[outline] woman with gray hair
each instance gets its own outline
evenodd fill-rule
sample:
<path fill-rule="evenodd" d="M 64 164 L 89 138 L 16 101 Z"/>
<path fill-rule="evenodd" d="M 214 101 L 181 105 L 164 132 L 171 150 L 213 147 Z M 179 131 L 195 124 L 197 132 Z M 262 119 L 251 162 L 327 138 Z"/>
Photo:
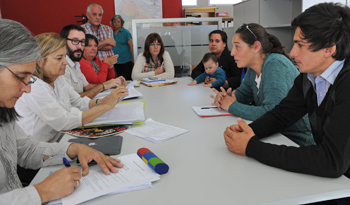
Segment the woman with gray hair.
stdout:
<path fill-rule="evenodd" d="M 122 76 L 127 80 L 131 80 L 131 77 L 134 59 L 133 52 L 133 48 L 132 37 L 129 31 L 122 26 L 124 26 L 124 22 L 123 18 L 119 15 L 115 15 L 111 20 L 111 24 L 114 28 L 113 35 L 115 42 L 116 40 L 116 45 L 113 49 L 114 54 L 118 54 L 119 56 L 118 61 L 114 66 L 116 77 Z"/>
<path fill-rule="evenodd" d="M 11 20 L 4 19 L 0 19 L 0 129 L 0 204 L 12 205 L 29 204 L 40 204 L 66 196 L 72 193 L 75 186 L 80 185 L 81 173 L 81 169 L 75 166 L 61 169 L 53 173 L 39 184 L 23 188 L 16 171 L 17 164 L 26 168 L 37 169 L 42 166 L 62 163 L 62 158 L 72 159 L 78 157 L 83 169 L 82 176 L 88 174 L 88 167 L 87 163 L 93 159 L 99 164 L 106 174 L 119 171 L 113 166 L 122 167 L 120 161 L 103 155 L 102 153 L 82 144 L 56 143 L 52 143 L 38 142 L 27 136 L 15 121 L 19 116 L 14 108 L 15 103 L 23 94 L 31 92 L 31 86 L 35 80 L 32 76 L 35 71 L 37 62 L 40 58 L 40 50 L 37 41 L 25 27 L 19 23 Z"/>

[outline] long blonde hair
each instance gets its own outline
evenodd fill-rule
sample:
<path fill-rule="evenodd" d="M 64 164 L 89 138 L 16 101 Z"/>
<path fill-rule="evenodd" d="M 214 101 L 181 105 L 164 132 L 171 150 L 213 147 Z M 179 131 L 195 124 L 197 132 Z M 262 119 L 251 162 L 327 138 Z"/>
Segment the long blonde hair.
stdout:
<path fill-rule="evenodd" d="M 44 33 L 37 35 L 36 38 L 38 42 L 40 50 L 41 58 L 40 60 L 42 65 L 44 62 L 46 57 L 50 54 L 56 51 L 65 46 L 66 46 L 66 40 L 54 33 Z M 50 79 L 45 75 L 45 73 L 44 69 L 40 67 L 37 62 L 36 69 L 34 73 L 35 76 L 41 79 L 45 82 L 50 83 Z"/>

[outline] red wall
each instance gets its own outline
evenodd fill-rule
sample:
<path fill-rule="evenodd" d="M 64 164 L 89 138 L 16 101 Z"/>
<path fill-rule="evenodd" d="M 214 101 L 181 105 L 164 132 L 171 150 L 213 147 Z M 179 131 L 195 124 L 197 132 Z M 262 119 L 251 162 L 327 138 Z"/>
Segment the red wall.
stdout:
<path fill-rule="evenodd" d="M 81 17 L 77 18 L 73 16 L 81 16 L 82 14 L 86 14 L 86 9 L 89 4 L 98 2 L 103 7 L 104 11 L 102 22 L 102 24 L 110 25 L 109 23 L 115 12 L 113 0 L 101 0 L 97 1 L 87 0 L 62 0 L 58 1 L 50 0 L 0 0 L 0 5 L 2 18 L 15 20 L 23 24 L 35 35 L 46 32 L 54 32 L 59 33 L 62 28 L 66 25 L 76 23 L 82 19 Z M 163 18 L 178 18 L 182 17 L 182 0 L 162 0 Z"/>

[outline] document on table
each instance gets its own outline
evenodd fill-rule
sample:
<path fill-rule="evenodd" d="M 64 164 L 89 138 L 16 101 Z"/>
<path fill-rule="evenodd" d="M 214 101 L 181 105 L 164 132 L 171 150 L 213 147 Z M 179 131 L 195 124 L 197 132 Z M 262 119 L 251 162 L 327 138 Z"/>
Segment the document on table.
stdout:
<path fill-rule="evenodd" d="M 155 81 L 151 81 L 145 82 L 146 81 L 142 82 L 147 85 L 163 84 L 170 84 L 178 81 L 174 80 L 171 80 L 167 79 L 166 80 L 158 81 L 160 80 Z"/>
<path fill-rule="evenodd" d="M 150 118 L 149 117 L 142 125 L 136 126 L 133 127 L 125 131 L 126 132 L 145 139 L 152 141 L 156 143 L 160 143 L 180 135 L 185 133 L 189 131 L 184 129 L 183 129 L 172 126 L 154 121 Z"/>
<path fill-rule="evenodd" d="M 104 196 L 118 194 L 128 192 L 140 190 L 150 188 L 152 188 L 152 183 L 150 182 L 146 182 L 148 183 L 142 183 L 144 184 L 137 185 L 123 189 L 122 189 L 103 195 Z M 45 205 L 55 205 L 62 204 L 62 200 L 60 199 L 56 200 L 55 200 L 45 203 Z"/>
<path fill-rule="evenodd" d="M 134 88 L 134 82 L 129 83 L 126 87 L 128 89 L 129 93 L 128 95 L 121 98 L 120 98 L 118 102 L 119 102 L 125 99 L 135 98 L 137 97 L 144 96 L 141 93 Z M 105 97 L 111 93 L 111 91 L 104 91 L 106 92 L 102 92 L 96 95 L 94 99 L 100 99 Z"/>
<path fill-rule="evenodd" d="M 140 122 L 145 120 L 143 106 L 144 108 L 144 103 L 140 101 L 136 102 L 124 103 L 118 103 L 115 107 L 89 123 L 88 123 L 83 126 L 89 126 L 107 124 L 131 124 L 135 122 Z"/>
<path fill-rule="evenodd" d="M 232 116 L 233 114 L 228 112 L 224 110 L 220 110 L 215 106 L 210 106 L 194 107 L 194 106 L 192 107 L 196 114 L 202 117 L 207 117 L 224 116 Z"/>
<path fill-rule="evenodd" d="M 129 83 L 126 87 L 128 90 L 129 94 L 126 96 L 121 97 L 118 101 L 119 102 L 125 99 L 128 99 L 137 97 L 142 96 L 142 94 L 134 88 L 133 83 L 132 81 L 131 83 Z"/>
<path fill-rule="evenodd" d="M 165 79 L 161 79 L 160 77 L 159 79 L 156 77 L 153 78 L 155 79 L 145 78 L 140 79 L 145 82 L 151 83 L 154 82 L 158 82 L 165 81 Z"/>
<path fill-rule="evenodd" d="M 89 174 L 81 178 L 79 186 L 75 188 L 75 189 L 71 195 L 62 198 L 62 205 L 71 205 L 81 203 L 88 200 L 119 190 L 125 190 L 126 188 L 142 184 L 144 183 L 156 181 L 160 179 L 160 175 L 155 172 L 135 153 L 132 154 L 123 156 L 118 158 L 124 166 L 122 168 L 118 168 L 118 173 L 111 173 L 110 175 L 106 175 L 100 167 L 96 165 L 89 167 Z"/>

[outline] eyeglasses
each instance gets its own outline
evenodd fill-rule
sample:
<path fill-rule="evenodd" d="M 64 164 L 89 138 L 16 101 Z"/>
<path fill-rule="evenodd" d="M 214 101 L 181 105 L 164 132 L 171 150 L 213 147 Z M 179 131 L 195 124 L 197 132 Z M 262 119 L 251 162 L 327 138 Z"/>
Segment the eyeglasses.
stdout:
<path fill-rule="evenodd" d="M 78 41 L 80 40 L 67 38 L 66 39 L 71 41 L 73 45 L 79 45 L 77 44 L 81 43 L 81 46 L 85 46 L 85 40 Z"/>
<path fill-rule="evenodd" d="M 161 44 L 160 43 L 156 43 L 155 45 L 155 43 L 151 43 L 150 46 L 161 46 Z"/>
<path fill-rule="evenodd" d="M 22 87 L 25 88 L 32 85 L 36 80 L 36 79 L 33 75 L 31 78 L 32 80 L 27 83 L 20 77 L 11 71 L 8 67 L 4 66 L 6 68 L 19 80 L 26 86 Z"/>
<path fill-rule="evenodd" d="M 239 29 L 243 31 L 246 29 L 254 36 L 256 40 L 258 40 L 257 36 L 250 30 L 247 24 L 243 24 Z"/>

